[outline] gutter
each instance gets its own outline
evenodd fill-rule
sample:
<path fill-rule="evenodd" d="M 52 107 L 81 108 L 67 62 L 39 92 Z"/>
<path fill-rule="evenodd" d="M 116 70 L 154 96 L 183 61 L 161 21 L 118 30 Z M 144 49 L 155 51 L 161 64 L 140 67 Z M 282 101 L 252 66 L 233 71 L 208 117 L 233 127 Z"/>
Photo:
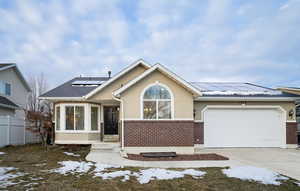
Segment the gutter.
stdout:
<path fill-rule="evenodd" d="M 21 107 L 17 107 L 4 104 L 0 103 L 0 106 L 11 109 L 19 109 Z"/>
<path fill-rule="evenodd" d="M 300 98 L 286 97 L 199 97 L 194 99 L 196 101 L 295 101 Z"/>
<path fill-rule="evenodd" d="M 113 99 L 115 99 L 115 100 L 120 102 L 121 104 L 121 117 L 122 115 L 121 119 L 122 127 L 121 133 L 122 132 L 121 147 L 122 152 L 124 149 L 124 113 L 123 104 L 123 100 L 120 99 L 114 96 L 116 95 L 112 94 Z"/>

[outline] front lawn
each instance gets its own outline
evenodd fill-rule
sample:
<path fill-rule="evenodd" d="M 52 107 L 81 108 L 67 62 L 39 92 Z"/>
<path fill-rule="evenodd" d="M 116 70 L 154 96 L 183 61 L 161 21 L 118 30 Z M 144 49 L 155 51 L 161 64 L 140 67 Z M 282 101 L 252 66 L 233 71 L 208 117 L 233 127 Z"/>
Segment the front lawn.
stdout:
<path fill-rule="evenodd" d="M 51 147 L 47 150 L 39 145 L 28 145 L 24 146 L 12 146 L 4 148 L 0 148 L 0 189 L 7 190 L 77 190 L 147 190 L 151 191 L 156 190 L 206 190 L 219 191 L 234 190 L 238 191 L 263 190 L 269 191 L 284 190 L 296 191 L 300 189 L 295 180 L 290 179 L 286 180 L 278 180 L 279 185 L 265 184 L 253 181 L 242 180 L 237 178 L 229 178 L 222 172 L 223 168 L 203 168 L 190 170 L 182 169 L 151 169 L 129 168 L 122 168 L 118 167 L 110 168 L 104 164 L 97 164 L 85 161 L 85 157 L 89 151 L 89 147 L 69 147 L 55 146 Z M 250 171 L 250 167 L 241 170 Z M 167 180 L 156 180 L 158 179 L 169 179 Z M 231 174 L 237 173 L 233 171 Z"/>

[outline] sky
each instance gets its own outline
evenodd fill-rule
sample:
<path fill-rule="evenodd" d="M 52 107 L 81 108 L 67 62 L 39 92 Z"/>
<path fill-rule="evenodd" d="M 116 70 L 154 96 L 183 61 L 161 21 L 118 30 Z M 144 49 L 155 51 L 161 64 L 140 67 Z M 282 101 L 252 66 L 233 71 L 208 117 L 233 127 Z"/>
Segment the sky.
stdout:
<path fill-rule="evenodd" d="M 135 61 L 141 58 L 150 64 L 160 63 L 188 81 L 237 82 L 250 82 L 270 87 L 287 86 L 300 86 L 300 0 L 253 0 L 249 1 L 239 0 L 162 0 L 158 1 L 148 0 L 45 0 L 0 0 L 0 63 L 16 63 L 27 78 L 44 74 L 51 88 L 80 75 L 87 76 L 107 76 L 107 71 L 111 70 L 115 74 Z"/>

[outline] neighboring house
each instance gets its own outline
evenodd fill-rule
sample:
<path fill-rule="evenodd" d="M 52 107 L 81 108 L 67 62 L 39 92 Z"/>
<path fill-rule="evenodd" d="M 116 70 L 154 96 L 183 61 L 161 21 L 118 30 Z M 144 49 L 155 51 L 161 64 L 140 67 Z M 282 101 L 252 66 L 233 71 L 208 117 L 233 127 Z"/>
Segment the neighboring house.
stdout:
<path fill-rule="evenodd" d="M 111 78 L 77 77 L 40 96 L 41 99 L 51 100 L 55 105 L 55 120 L 56 124 L 55 139 L 55 144 L 89 144 L 114 140 L 119 141 L 122 151 L 129 153 L 172 151 L 179 153 L 194 153 L 194 148 L 235 147 L 264 147 L 295 148 L 297 145 L 295 107 L 295 100 L 300 99 L 300 95 L 291 94 L 268 88 L 248 83 L 224 83 L 188 82 L 172 72 L 160 64 L 150 65 L 143 60 L 139 60 Z"/>
<path fill-rule="evenodd" d="M 296 102 L 296 120 L 298 124 L 298 143 L 300 146 L 300 100 L 299 100 L 297 101 Z M 282 87 L 277 89 L 287 93 L 291 93 L 295 94 L 300 95 L 300 88 L 296 87 Z"/>
<path fill-rule="evenodd" d="M 23 109 L 26 108 L 27 100 L 30 91 L 30 87 L 29 86 L 25 79 L 16 65 L 17 64 L 0 64 L 0 116 L 11 116 L 19 118 L 23 118 L 25 117 L 25 113 Z"/>

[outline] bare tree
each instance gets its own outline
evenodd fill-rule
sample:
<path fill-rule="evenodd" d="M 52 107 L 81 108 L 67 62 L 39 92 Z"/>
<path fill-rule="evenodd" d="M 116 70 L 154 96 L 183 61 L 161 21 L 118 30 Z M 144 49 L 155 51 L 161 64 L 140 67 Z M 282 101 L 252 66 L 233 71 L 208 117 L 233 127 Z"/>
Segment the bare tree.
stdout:
<path fill-rule="evenodd" d="M 46 92 L 48 87 L 48 84 L 43 73 L 39 74 L 41 75 L 35 77 L 31 77 L 29 81 L 29 84 L 31 88 L 31 92 L 28 98 L 28 103 L 26 113 L 27 120 L 30 122 L 30 126 L 27 129 L 30 131 L 39 135 L 43 145 L 47 145 L 47 141 L 48 143 L 50 138 L 51 141 L 53 127 L 52 122 L 52 115 L 51 104 L 49 101 L 45 100 L 41 100 L 40 101 L 39 96 Z"/>

